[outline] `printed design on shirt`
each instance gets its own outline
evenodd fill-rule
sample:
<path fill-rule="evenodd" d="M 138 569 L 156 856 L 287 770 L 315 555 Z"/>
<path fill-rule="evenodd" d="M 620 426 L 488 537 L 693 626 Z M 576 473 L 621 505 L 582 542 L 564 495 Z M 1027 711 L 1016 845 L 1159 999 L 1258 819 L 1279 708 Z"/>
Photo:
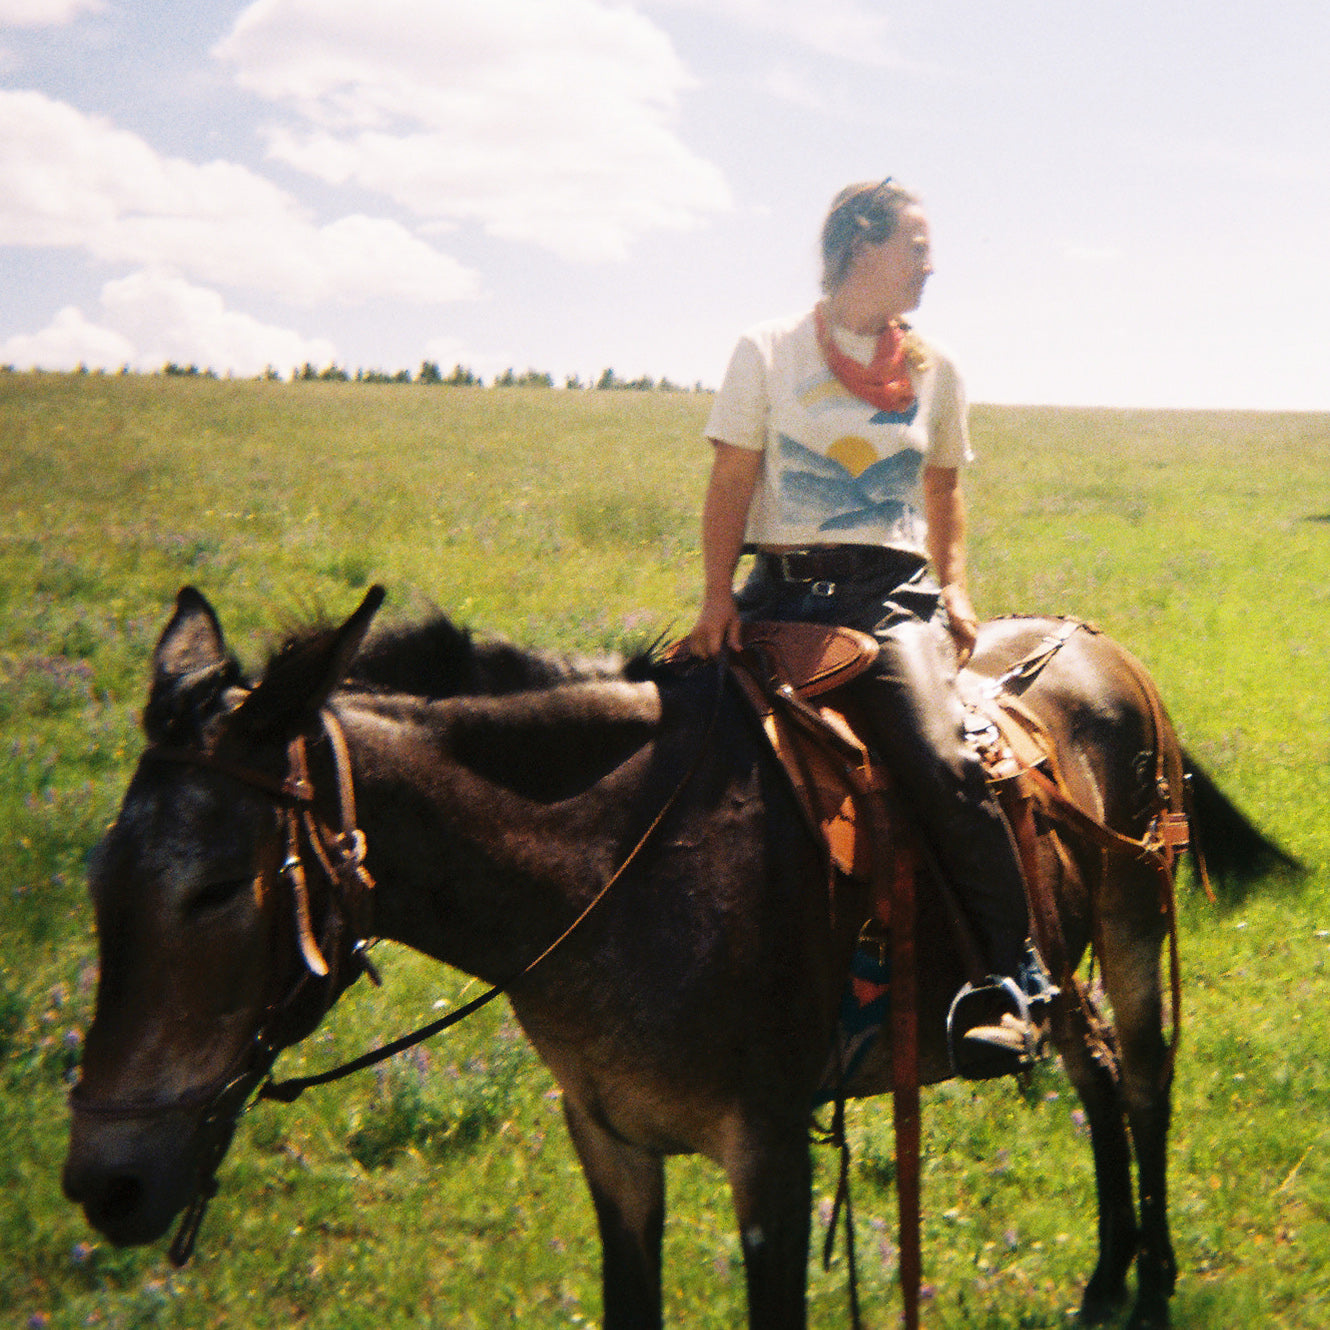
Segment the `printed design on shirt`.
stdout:
<path fill-rule="evenodd" d="M 829 533 L 878 525 L 890 530 L 910 512 L 899 496 L 913 491 L 922 468 L 922 456 L 915 449 L 903 449 L 890 457 L 878 460 L 866 440 L 846 436 L 831 447 L 829 457 L 813 451 L 782 433 L 779 438 L 780 488 L 792 517 L 817 522 L 817 530 Z"/>
<path fill-rule="evenodd" d="M 912 424 L 917 416 L 919 408 L 919 403 L 917 395 L 907 408 L 903 411 L 891 412 L 883 410 L 877 411 L 871 419 L 872 424 Z"/>
<path fill-rule="evenodd" d="M 802 408 L 815 417 L 832 410 L 843 408 L 847 402 L 857 401 L 832 374 L 823 372 L 807 381 L 796 390 L 795 397 Z M 918 415 L 919 401 L 917 396 L 906 409 L 896 412 L 881 410 L 875 412 L 868 422 L 874 425 L 891 424 L 912 424 Z"/>

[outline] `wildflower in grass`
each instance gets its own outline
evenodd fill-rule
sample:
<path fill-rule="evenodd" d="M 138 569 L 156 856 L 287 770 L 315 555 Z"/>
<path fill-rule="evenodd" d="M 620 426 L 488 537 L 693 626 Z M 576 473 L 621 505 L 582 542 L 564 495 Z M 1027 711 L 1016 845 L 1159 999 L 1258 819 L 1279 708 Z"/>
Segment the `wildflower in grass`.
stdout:
<path fill-rule="evenodd" d="M 870 1227 L 875 1234 L 876 1252 L 884 1274 L 889 1276 L 893 1274 L 898 1264 L 899 1254 L 893 1238 L 891 1229 L 885 1220 L 879 1217 L 873 1217 L 870 1221 Z"/>

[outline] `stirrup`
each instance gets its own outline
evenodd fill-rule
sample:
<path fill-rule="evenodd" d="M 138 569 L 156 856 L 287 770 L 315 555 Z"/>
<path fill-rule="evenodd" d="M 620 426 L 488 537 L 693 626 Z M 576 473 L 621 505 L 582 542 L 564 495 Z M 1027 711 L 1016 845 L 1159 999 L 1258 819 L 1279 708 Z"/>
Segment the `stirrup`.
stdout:
<path fill-rule="evenodd" d="M 953 999 L 947 1018 L 947 1042 L 953 1073 L 967 1079 L 981 1080 L 1010 1075 L 1029 1068 L 1041 1056 L 1043 1041 L 1032 1014 L 1030 1000 L 1016 981 L 1006 976 L 992 978 L 982 986 L 965 983 Z M 1050 996 L 1041 991 L 1037 1006 L 1046 1003 Z"/>

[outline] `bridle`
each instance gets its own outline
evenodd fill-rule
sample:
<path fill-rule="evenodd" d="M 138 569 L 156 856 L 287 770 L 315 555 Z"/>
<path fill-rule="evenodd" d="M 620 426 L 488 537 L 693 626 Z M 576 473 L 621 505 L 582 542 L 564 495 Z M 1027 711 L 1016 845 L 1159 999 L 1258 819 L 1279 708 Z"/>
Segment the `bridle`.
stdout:
<path fill-rule="evenodd" d="M 182 1266 L 189 1258 L 207 1203 L 216 1192 L 215 1172 L 224 1156 L 239 1117 L 287 1041 L 281 1037 L 285 1025 L 313 982 L 321 984 L 316 1023 L 361 969 L 377 984 L 381 981 L 366 952 L 374 881 L 364 864 L 366 841 L 358 826 L 349 752 L 340 723 L 329 709 L 320 712 L 321 727 L 332 752 L 337 789 L 338 825 L 328 822 L 316 809 L 304 735 L 298 736 L 287 745 L 287 773 L 280 777 L 204 748 L 149 744 L 140 760 L 179 764 L 217 771 L 274 799 L 285 853 L 278 875 L 290 890 L 293 934 L 303 963 L 294 982 L 283 992 L 272 992 L 259 1025 L 224 1071 L 209 1082 L 167 1098 L 147 1100 L 105 1100 L 86 1097 L 77 1083 L 70 1093 L 71 1106 L 78 1114 L 107 1121 L 147 1119 L 204 1109 L 200 1126 L 202 1141 L 194 1191 L 169 1252 L 172 1262 Z M 331 888 L 323 939 L 314 936 L 303 847 L 309 847 Z M 343 955 L 343 944 L 349 932 L 355 939 Z M 273 988 L 284 981 L 277 971 Z"/>
<path fill-rule="evenodd" d="M 103 1101 L 84 1098 L 77 1083 L 70 1092 L 71 1108 L 87 1116 L 109 1120 L 144 1119 L 205 1108 L 200 1127 L 203 1137 L 194 1189 L 168 1253 L 173 1264 L 181 1267 L 190 1259 L 207 1205 L 218 1190 L 215 1175 L 250 1097 L 292 1103 L 305 1089 L 337 1081 L 416 1045 L 456 1024 L 506 992 L 558 949 L 597 907 L 638 858 L 699 770 L 715 729 L 728 672 L 723 663 L 716 671 L 716 691 L 698 747 L 681 779 L 616 870 L 559 936 L 510 978 L 491 987 L 447 1015 L 325 1072 L 276 1082 L 268 1074 L 282 1048 L 292 1041 L 280 1038 L 284 1019 L 313 980 L 324 984 L 315 1025 L 362 970 L 376 987 L 383 982 L 367 953 L 374 881 L 364 864 L 367 840 L 358 826 L 350 757 L 341 723 L 327 707 L 318 713 L 333 755 L 340 826 L 334 827 L 317 814 L 303 734 L 287 744 L 287 775 L 279 777 L 203 748 L 150 744 L 140 759 L 213 769 L 274 798 L 287 850 L 280 874 L 291 886 L 295 938 L 304 964 L 289 992 L 268 1002 L 261 1025 L 226 1071 L 209 1083 L 168 1099 L 152 1101 Z M 301 854 L 302 840 L 310 846 L 333 891 L 324 940 L 314 938 L 305 868 Z M 339 983 L 343 941 L 349 932 L 355 938 L 345 955 L 352 971 Z"/>

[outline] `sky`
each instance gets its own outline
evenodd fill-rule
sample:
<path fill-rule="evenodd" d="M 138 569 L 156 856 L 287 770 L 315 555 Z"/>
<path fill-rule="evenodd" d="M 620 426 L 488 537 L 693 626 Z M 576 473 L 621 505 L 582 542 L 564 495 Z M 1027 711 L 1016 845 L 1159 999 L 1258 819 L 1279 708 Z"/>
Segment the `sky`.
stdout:
<path fill-rule="evenodd" d="M 1330 6 L 1323 0 L 1268 0 L 1259 6 L 1168 0 L 375 0 L 0 0 L 0 366 L 156 370 L 171 361 L 244 377 L 308 364 L 389 372 L 461 363 L 489 380 L 508 367 L 591 381 L 603 372 L 717 386 L 737 335 L 757 320 L 808 308 L 818 296 L 817 234 L 832 197 L 846 183 L 893 175 L 920 195 L 932 225 L 936 269 L 915 324 L 956 356 L 974 402 L 1330 411 Z"/>

